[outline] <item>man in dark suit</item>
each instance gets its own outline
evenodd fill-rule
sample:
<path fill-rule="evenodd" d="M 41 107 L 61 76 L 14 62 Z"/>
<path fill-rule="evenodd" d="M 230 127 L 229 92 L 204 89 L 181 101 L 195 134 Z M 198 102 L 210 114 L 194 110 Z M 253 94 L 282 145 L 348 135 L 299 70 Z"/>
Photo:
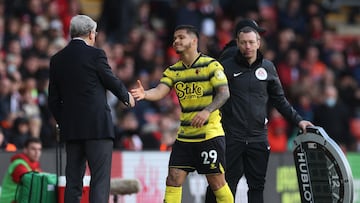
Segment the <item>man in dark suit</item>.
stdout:
<path fill-rule="evenodd" d="M 115 95 L 128 107 L 133 107 L 135 104 L 133 97 L 129 94 L 125 86 L 119 79 L 115 77 L 109 65 L 104 51 L 93 47 L 95 42 L 97 23 L 89 17 L 84 15 L 77 15 L 72 18 L 70 24 L 70 34 L 72 39 L 67 46 L 52 57 L 50 63 L 49 102 L 50 109 L 60 127 L 61 140 L 65 142 L 67 159 L 66 164 L 66 184 L 64 202 L 69 203 L 79 203 L 82 195 L 82 183 L 87 161 L 89 166 L 91 178 L 90 187 L 90 203 L 107 203 L 109 198 L 111 165 L 114 134 L 114 129 L 106 96 L 106 90 L 110 90 Z"/>

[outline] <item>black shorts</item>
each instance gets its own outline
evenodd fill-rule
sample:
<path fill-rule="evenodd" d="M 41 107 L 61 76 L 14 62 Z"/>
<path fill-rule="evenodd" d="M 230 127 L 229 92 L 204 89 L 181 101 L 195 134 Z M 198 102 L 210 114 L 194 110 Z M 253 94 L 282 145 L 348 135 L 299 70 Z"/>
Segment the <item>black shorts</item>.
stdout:
<path fill-rule="evenodd" d="M 215 174 L 224 173 L 225 163 L 225 136 L 219 136 L 212 139 L 201 142 L 184 142 L 176 140 L 172 148 L 172 151 L 170 156 L 169 165 L 170 168 L 176 168 L 184 170 L 188 172 L 192 172 L 196 170 L 200 174 Z"/>

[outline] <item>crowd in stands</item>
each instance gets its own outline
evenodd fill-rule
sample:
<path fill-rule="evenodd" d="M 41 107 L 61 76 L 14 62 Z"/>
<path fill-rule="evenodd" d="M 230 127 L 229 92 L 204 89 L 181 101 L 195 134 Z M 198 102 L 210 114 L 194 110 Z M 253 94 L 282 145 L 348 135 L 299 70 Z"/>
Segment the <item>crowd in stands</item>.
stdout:
<path fill-rule="evenodd" d="M 262 36 L 262 50 L 265 57 L 273 61 L 277 68 L 287 98 L 304 118 L 323 128 L 346 151 L 360 151 L 360 37 L 340 37 L 336 26 L 328 21 L 327 15 L 341 9 L 327 6 L 320 0 L 285 0 L 281 1 L 269 0 L 248 1 L 228 0 L 103 0 L 99 9 L 101 14 L 95 19 L 98 23 L 96 46 L 105 50 L 110 64 L 114 72 L 130 89 L 136 85 L 136 80 L 140 79 L 145 89 L 155 86 L 159 81 L 165 68 L 175 62 L 178 58 L 171 46 L 173 30 L 177 24 L 190 24 L 196 26 L 201 33 L 199 51 L 217 59 L 223 47 L 234 37 L 233 31 L 237 21 L 244 18 L 252 18 L 267 30 Z M 68 30 L 69 22 L 72 16 L 83 13 L 84 1 L 76 0 L 0 0 L 0 148 L 4 151 L 12 151 L 23 148 L 24 142 L 28 137 L 41 137 L 44 149 L 56 147 L 55 120 L 49 112 L 47 104 L 47 96 L 49 60 L 52 55 L 65 46 L 69 40 Z M 116 132 L 115 149 L 126 150 L 169 150 L 176 137 L 180 108 L 174 92 L 159 102 L 140 101 L 134 109 L 127 109 L 109 92 L 108 102 L 112 109 L 114 126 Z M 283 152 L 291 150 L 291 142 L 298 130 L 285 121 L 277 111 L 269 107 L 269 139 L 273 152 Z M 354 17 L 350 15 L 346 22 L 348 24 L 355 23 Z M 358 11 L 359 7 L 354 6 L 349 8 Z"/>

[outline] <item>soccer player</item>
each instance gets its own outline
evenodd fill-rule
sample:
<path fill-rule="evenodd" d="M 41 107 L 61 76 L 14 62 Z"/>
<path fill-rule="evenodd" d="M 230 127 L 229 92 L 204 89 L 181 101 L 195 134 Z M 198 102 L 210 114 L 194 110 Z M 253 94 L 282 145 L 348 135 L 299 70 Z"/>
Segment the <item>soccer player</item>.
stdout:
<path fill-rule="evenodd" d="M 198 42 L 199 36 L 198 32 L 193 26 L 187 25 L 180 25 L 175 30 L 174 34 L 173 47 L 180 56 L 180 60 L 176 63 L 165 70 L 158 86 L 145 91 L 140 81 L 138 81 L 138 87 L 131 90 L 133 97 L 138 101 L 143 99 L 153 101 L 159 100 L 169 93 L 172 87 L 175 89 L 178 98 L 180 102 L 182 112 L 180 118 L 181 123 L 178 133 L 177 139 L 174 144 L 170 155 L 168 176 L 167 176 L 164 203 L 181 203 L 182 185 L 189 172 L 197 171 L 200 174 L 205 174 L 208 182 L 216 197 L 217 203 L 230 203 L 234 202 L 232 194 L 225 180 L 224 172 L 225 150 L 225 139 L 223 130 L 220 121 L 221 119 L 219 109 L 226 101 L 229 97 L 229 91 L 226 77 L 224 73 L 222 65 L 216 60 L 199 52 L 198 49 Z"/>

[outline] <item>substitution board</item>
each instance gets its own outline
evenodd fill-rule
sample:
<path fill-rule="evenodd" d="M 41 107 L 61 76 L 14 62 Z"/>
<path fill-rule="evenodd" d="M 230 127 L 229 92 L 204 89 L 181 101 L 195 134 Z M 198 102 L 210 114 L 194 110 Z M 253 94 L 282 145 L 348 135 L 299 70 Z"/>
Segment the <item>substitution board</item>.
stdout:
<path fill-rule="evenodd" d="M 300 131 L 298 135 L 294 140 L 294 146 L 293 153 L 298 180 L 299 190 L 302 203 L 353 203 L 353 181 L 351 169 L 347 160 L 342 150 L 328 135 L 322 127 L 315 126 L 307 128 L 306 133 Z"/>

